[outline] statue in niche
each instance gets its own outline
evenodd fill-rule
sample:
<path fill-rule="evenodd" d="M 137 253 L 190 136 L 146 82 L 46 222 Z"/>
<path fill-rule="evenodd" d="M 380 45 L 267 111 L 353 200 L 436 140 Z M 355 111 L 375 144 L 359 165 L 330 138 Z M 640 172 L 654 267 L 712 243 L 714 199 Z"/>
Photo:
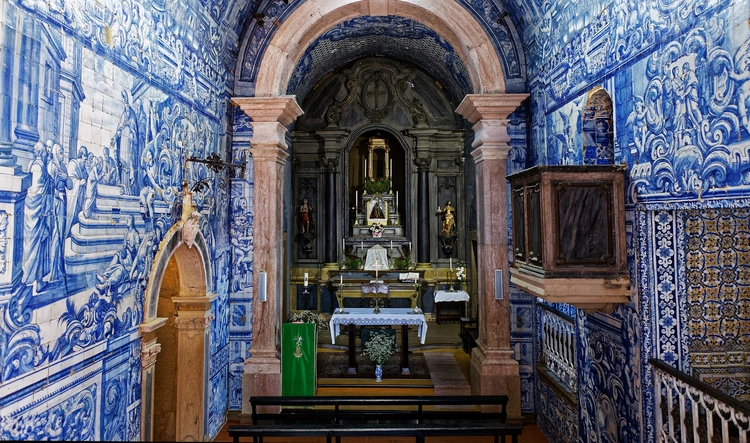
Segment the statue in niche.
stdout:
<path fill-rule="evenodd" d="M 300 219 L 301 225 L 301 233 L 304 235 L 308 235 L 312 234 L 312 213 L 313 209 L 308 203 L 308 199 L 303 199 L 303 203 L 299 208 Z"/>
<path fill-rule="evenodd" d="M 451 202 L 449 199 L 446 204 L 442 209 L 438 209 L 436 215 L 443 215 L 443 221 L 441 233 L 443 235 L 455 235 L 455 229 L 456 229 L 454 216 L 455 208 L 451 206 Z"/>
<path fill-rule="evenodd" d="M 380 199 L 374 199 L 374 201 L 372 209 L 370 213 L 370 219 L 382 219 L 386 218 L 385 214 L 382 207 Z"/>

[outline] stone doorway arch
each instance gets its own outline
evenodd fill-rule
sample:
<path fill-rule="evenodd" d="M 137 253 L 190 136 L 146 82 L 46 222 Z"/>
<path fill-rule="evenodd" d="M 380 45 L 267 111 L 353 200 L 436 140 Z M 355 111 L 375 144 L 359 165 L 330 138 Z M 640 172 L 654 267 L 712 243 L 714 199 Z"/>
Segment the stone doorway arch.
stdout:
<path fill-rule="evenodd" d="M 207 439 L 206 420 L 208 407 L 207 382 L 209 360 L 206 356 L 210 341 L 210 324 L 214 316 L 211 303 L 217 296 L 211 292 L 211 277 L 208 247 L 200 231 L 184 227 L 187 222 L 179 221 L 166 234 L 159 247 L 146 290 L 144 320 L 139 329 L 142 337 L 142 428 L 141 440 L 146 441 L 203 441 Z"/>
<path fill-rule="evenodd" d="M 453 46 L 468 69 L 475 94 L 467 94 L 456 110 L 472 125 L 471 155 L 475 163 L 477 214 L 477 270 L 479 338 L 471 358 L 471 385 L 473 394 L 509 396 L 508 415 L 520 418 L 520 380 L 518 364 L 510 347 L 510 312 L 508 268 L 508 221 L 506 163 L 510 149 L 508 129 L 509 117 L 529 95 L 525 93 L 506 94 L 506 82 L 498 56 L 486 34 L 475 18 L 457 3 L 432 0 L 334 0 L 323 2 L 304 2 L 281 25 L 265 48 L 253 89 L 237 78 L 235 92 L 254 94 L 254 97 L 235 97 L 231 100 L 252 120 L 253 135 L 251 139 L 255 186 L 255 219 L 264 221 L 255 225 L 255 269 L 267 275 L 267 298 L 254 297 L 251 357 L 246 360 L 243 381 L 243 413 L 249 413 L 249 397 L 259 395 L 280 395 L 280 363 L 277 352 L 283 291 L 283 200 L 284 166 L 288 160 L 287 127 L 304 113 L 293 95 L 285 95 L 294 67 L 308 46 L 329 28 L 348 19 L 365 15 L 394 15 L 413 19 L 432 28 Z M 241 72 L 245 63 L 244 55 L 237 59 L 237 72 Z M 244 54 L 249 42 L 246 34 L 240 53 Z M 253 278 L 255 288 L 259 287 L 257 271 Z M 495 275 L 501 276 L 501 284 L 496 286 Z"/>

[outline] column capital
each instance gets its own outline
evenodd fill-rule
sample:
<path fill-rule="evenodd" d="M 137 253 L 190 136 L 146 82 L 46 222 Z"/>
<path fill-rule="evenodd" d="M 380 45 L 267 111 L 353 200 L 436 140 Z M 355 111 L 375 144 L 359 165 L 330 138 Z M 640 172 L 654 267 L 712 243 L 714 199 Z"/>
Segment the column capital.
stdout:
<path fill-rule="evenodd" d="M 234 97 L 231 99 L 234 104 L 240 107 L 241 110 L 250 117 L 253 122 L 277 122 L 285 126 L 290 124 L 304 112 L 296 101 L 296 96 L 289 96 L 267 97 Z"/>
<path fill-rule="evenodd" d="M 530 94 L 522 93 L 520 94 L 470 94 L 466 95 L 455 111 L 460 114 L 471 123 L 476 123 L 481 120 L 507 120 L 508 116 L 517 109 L 520 105 Z"/>
<path fill-rule="evenodd" d="M 213 313 L 204 313 L 204 316 L 195 316 L 189 315 L 185 317 L 182 317 L 178 314 L 174 319 L 174 324 L 177 329 L 196 330 L 204 330 L 209 327 L 211 322 L 214 318 Z"/>
<path fill-rule="evenodd" d="M 143 345 L 141 353 L 142 367 L 147 368 L 154 365 L 156 363 L 157 355 L 161 350 L 161 344 L 157 343 L 157 339 L 156 338 Z"/>

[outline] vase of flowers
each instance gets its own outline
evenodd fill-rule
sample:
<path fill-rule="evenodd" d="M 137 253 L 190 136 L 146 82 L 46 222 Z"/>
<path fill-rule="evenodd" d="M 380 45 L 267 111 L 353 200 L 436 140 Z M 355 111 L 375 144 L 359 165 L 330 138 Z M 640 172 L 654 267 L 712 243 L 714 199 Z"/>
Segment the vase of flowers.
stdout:
<path fill-rule="evenodd" d="M 380 333 L 376 334 L 373 334 L 368 341 L 367 341 L 363 350 L 363 355 L 367 356 L 376 366 L 375 371 L 377 383 L 378 382 L 382 381 L 382 365 L 386 363 L 394 352 L 396 348 L 395 337 L 384 333 Z"/>
<path fill-rule="evenodd" d="M 374 238 L 381 238 L 384 230 L 384 227 L 379 223 L 375 223 L 368 229 L 371 231 L 373 239 Z"/>
<path fill-rule="evenodd" d="M 458 266 L 456 270 L 456 278 L 458 282 L 459 291 L 460 290 L 462 290 L 462 283 L 463 281 L 466 277 L 466 271 L 465 267 L 461 266 Z"/>
<path fill-rule="evenodd" d="M 315 323 L 317 331 L 326 330 L 328 329 L 328 324 L 324 321 L 320 315 L 314 312 L 307 310 L 299 312 L 290 314 L 288 321 L 294 323 Z"/>

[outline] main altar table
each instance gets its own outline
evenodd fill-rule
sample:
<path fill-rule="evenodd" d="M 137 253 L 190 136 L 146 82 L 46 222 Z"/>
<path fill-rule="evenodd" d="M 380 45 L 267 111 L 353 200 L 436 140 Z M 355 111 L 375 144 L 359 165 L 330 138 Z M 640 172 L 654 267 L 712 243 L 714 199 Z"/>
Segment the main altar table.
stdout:
<path fill-rule="evenodd" d="M 427 328 L 427 322 L 421 310 L 419 314 L 414 314 L 412 308 L 381 308 L 378 314 L 374 313 L 372 308 L 346 308 L 345 313 L 341 315 L 336 308 L 329 322 L 332 341 L 335 345 L 335 339 L 340 333 L 341 324 L 349 325 L 349 364 L 348 373 L 356 373 L 357 369 L 356 356 L 356 335 L 355 330 L 356 326 L 369 326 L 402 325 L 402 373 L 409 374 L 408 355 L 408 325 L 418 325 L 418 336 L 424 345 Z"/>

